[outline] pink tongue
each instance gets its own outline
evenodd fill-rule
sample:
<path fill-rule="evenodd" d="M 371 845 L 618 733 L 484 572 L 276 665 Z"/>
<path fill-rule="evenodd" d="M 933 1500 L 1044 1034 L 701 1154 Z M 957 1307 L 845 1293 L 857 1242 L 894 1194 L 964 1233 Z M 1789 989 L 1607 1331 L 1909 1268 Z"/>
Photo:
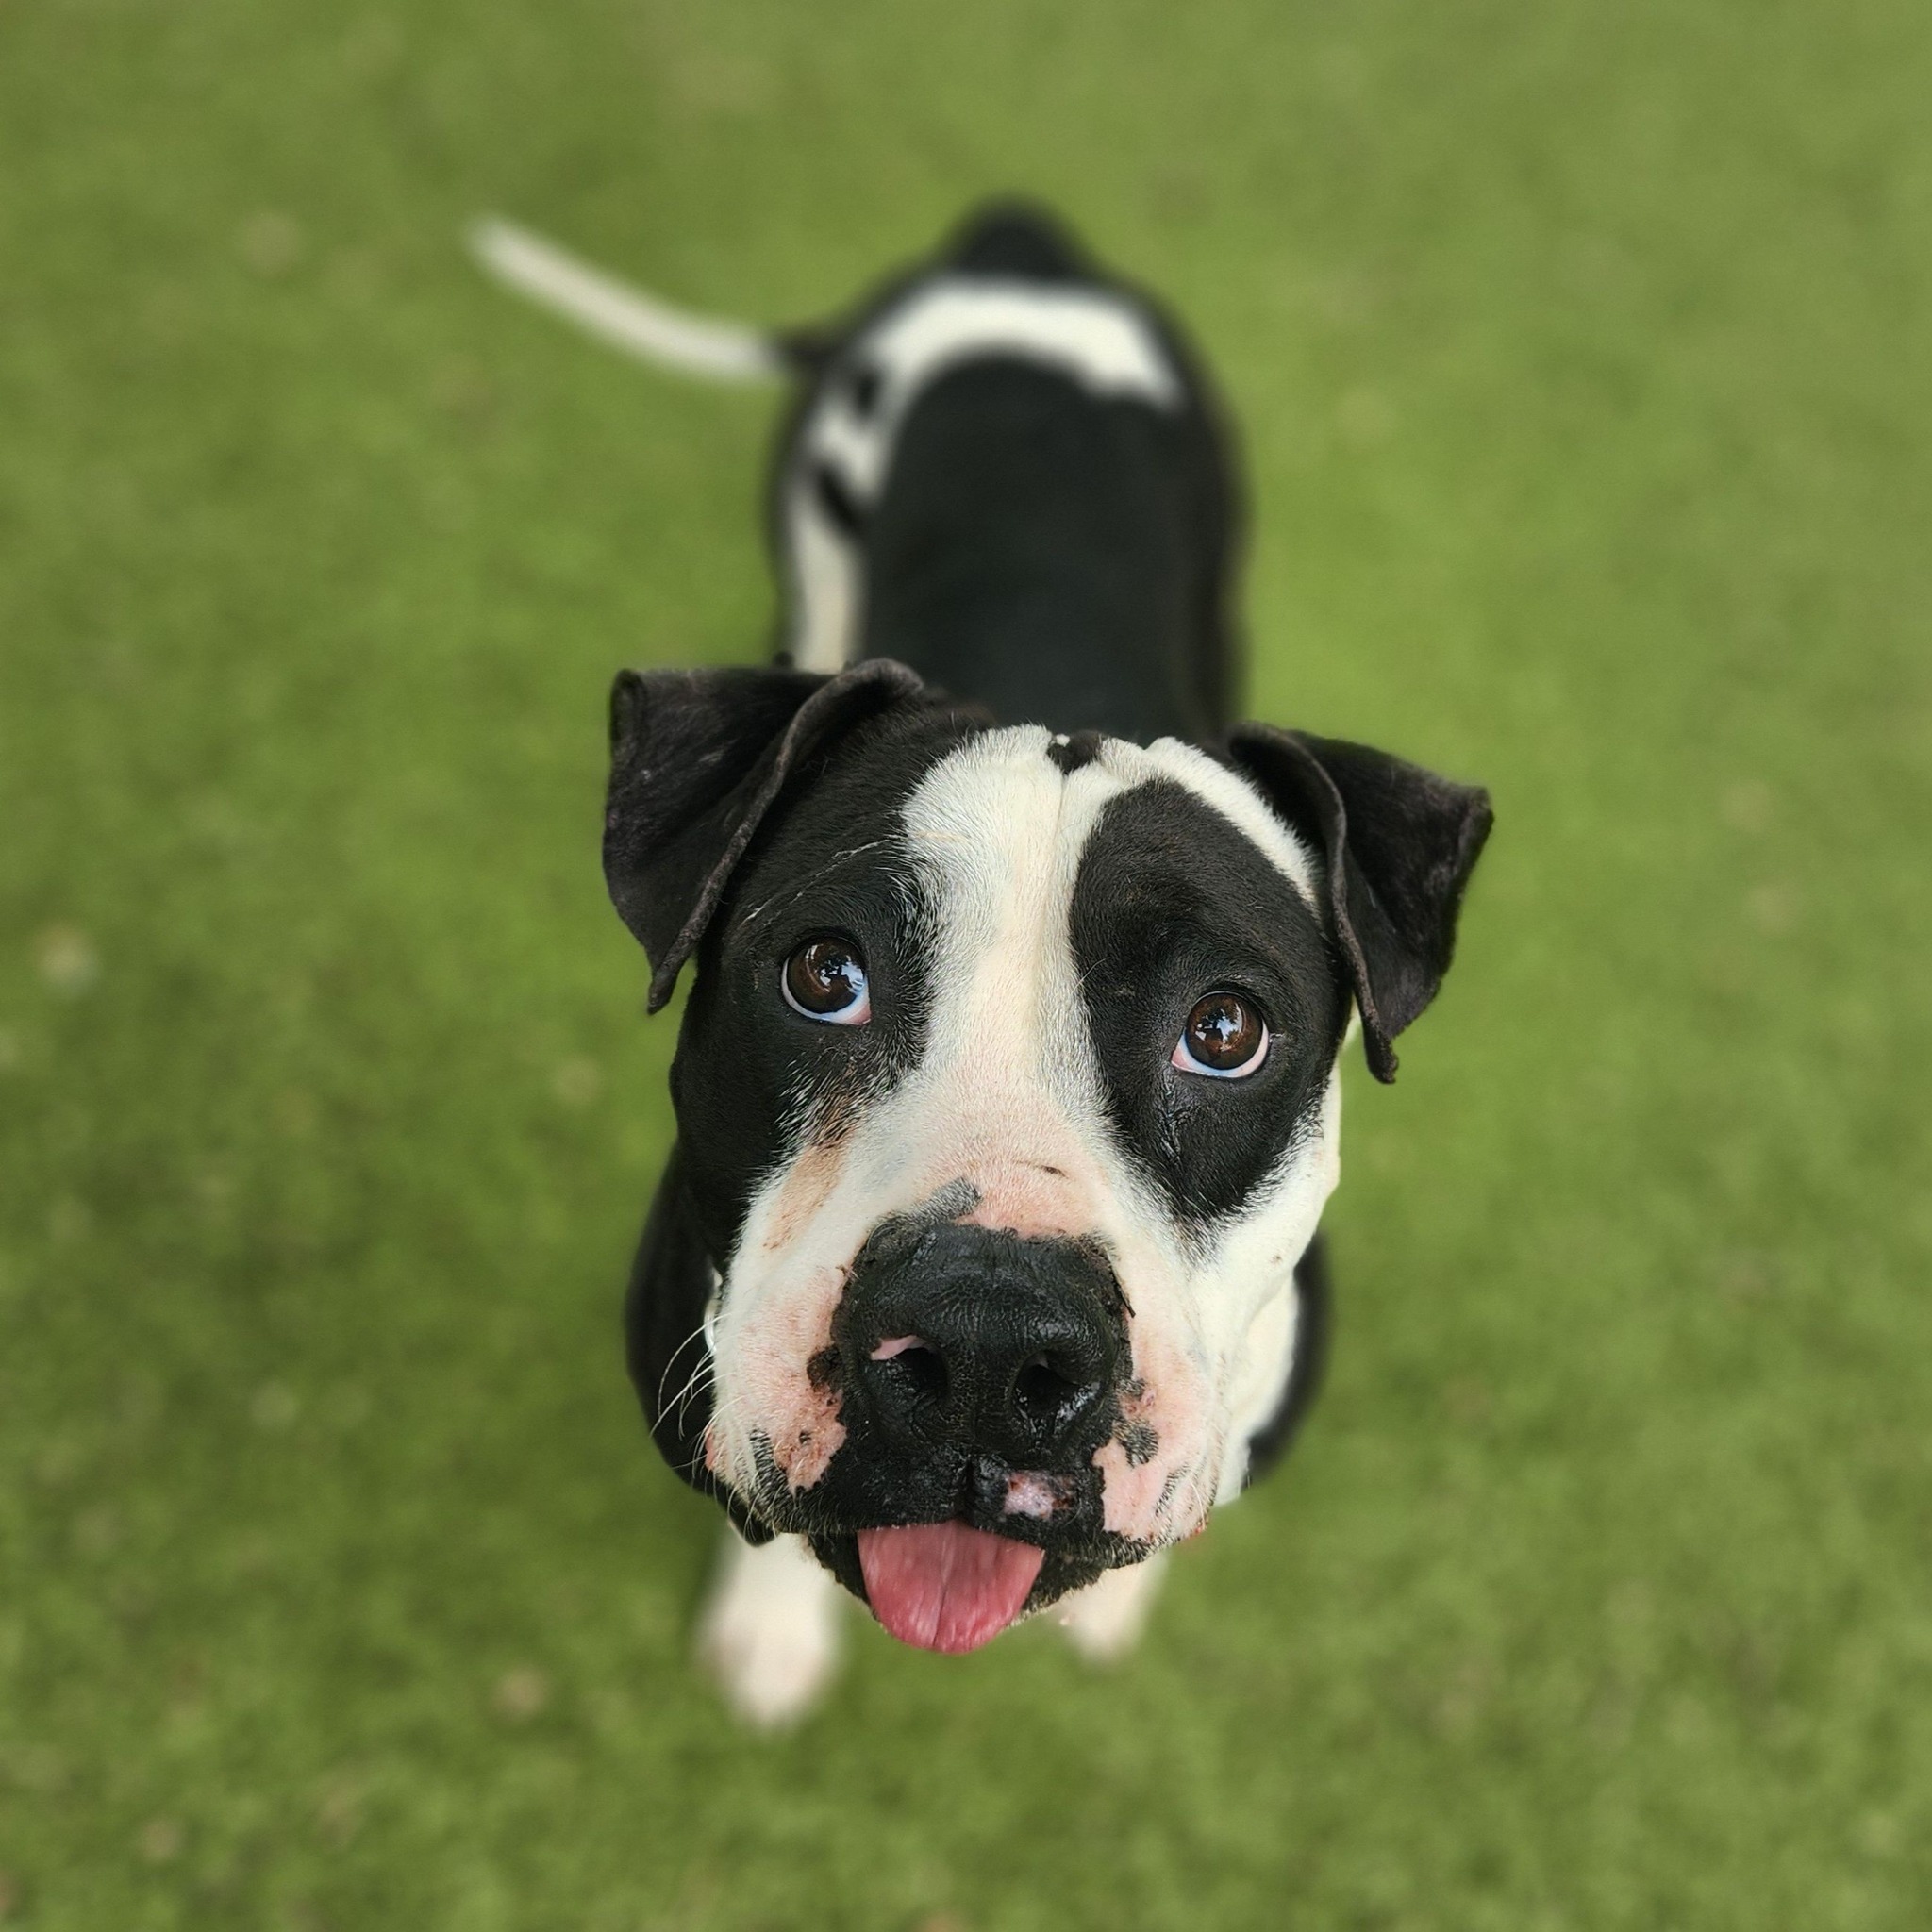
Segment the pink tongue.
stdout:
<path fill-rule="evenodd" d="M 1038 1547 L 980 1531 L 956 1521 L 923 1525 L 860 1531 L 857 1540 L 870 1604 L 880 1622 L 894 1637 L 918 1647 L 956 1654 L 978 1649 L 1010 1624 L 1022 1608 L 1042 1564 L 1043 1552 Z"/>

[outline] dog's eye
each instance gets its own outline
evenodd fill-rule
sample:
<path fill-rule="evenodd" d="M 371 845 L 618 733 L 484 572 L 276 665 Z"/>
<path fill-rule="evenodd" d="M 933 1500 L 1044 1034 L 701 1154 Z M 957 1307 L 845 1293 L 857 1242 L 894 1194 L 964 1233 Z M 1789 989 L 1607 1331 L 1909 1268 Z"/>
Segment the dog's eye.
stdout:
<path fill-rule="evenodd" d="M 809 1019 L 845 1025 L 861 1025 L 871 1019 L 869 984 L 862 953 L 854 942 L 834 935 L 820 935 L 802 945 L 786 960 L 781 982 L 787 1004 Z"/>
<path fill-rule="evenodd" d="M 1191 1011 L 1170 1062 L 1183 1072 L 1224 1078 L 1241 1077 L 1255 1073 L 1265 1060 L 1271 1036 L 1259 1009 L 1247 997 L 1229 991 L 1217 991 L 1201 999 Z"/>

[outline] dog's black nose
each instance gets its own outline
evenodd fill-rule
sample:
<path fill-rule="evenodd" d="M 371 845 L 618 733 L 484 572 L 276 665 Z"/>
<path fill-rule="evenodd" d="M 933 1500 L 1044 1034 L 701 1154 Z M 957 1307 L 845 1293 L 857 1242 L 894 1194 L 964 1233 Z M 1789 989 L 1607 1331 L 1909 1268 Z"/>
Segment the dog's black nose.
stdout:
<path fill-rule="evenodd" d="M 1124 1310 L 1109 1266 L 1091 1241 L 1025 1239 L 1004 1231 L 947 1224 L 881 1228 L 858 1257 L 835 1330 L 848 1378 L 879 1429 L 909 1447 L 942 1444 L 994 1456 L 1016 1468 L 1042 1467 L 1099 1445 L 1104 1405 L 1124 1357 Z"/>

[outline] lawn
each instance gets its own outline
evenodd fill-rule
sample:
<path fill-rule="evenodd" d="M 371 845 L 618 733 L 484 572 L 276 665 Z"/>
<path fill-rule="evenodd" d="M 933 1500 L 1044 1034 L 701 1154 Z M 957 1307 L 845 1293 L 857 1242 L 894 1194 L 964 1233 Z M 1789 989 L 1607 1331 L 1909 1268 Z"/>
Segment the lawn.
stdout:
<path fill-rule="evenodd" d="M 411 0 L 386 9 L 299 0 L 12 0 L 0 8 L 0 1923 L 39 1932 L 840 1932 L 1110 1928 L 1905 1932 L 1932 1924 L 1932 12 L 1911 0 L 1115 5 Z M 1331 1384 L 1294 1458 L 1183 1554 L 1141 1656 L 1097 1675 L 1041 1628 L 944 1660 L 860 1629 L 830 1705 L 777 1742 L 740 1733 L 686 1659 L 717 1523 L 650 1451 L 621 1369 L 616 1311 L 628 1249 L 667 1141 L 672 1019 L 642 1019 L 643 960 L 606 904 L 596 858 L 605 688 L 618 665 L 752 659 L 770 632 L 756 496 L 775 399 L 684 384 L 622 360 L 486 284 L 459 250 L 462 223 L 493 208 L 695 306 L 784 321 L 823 313 L 992 189 L 1042 193 L 1188 315 L 1234 400 L 1253 476 L 1252 709 L 1487 781 L 1499 811 L 1454 973 L 1385 1091 L 1353 1066 L 1334 1236 L 1341 1318 Z"/>

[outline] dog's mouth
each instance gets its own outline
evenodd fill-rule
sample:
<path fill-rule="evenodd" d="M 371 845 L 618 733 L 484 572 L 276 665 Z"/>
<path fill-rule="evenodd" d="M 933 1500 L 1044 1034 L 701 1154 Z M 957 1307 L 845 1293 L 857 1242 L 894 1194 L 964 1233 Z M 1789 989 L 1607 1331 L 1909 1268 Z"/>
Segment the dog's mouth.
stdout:
<path fill-rule="evenodd" d="M 925 1454 L 908 1457 L 874 1442 L 861 1411 L 851 1434 L 814 1486 L 794 1491 L 775 1465 L 763 1438 L 755 1439 L 758 1471 L 757 1501 L 712 1476 L 712 1487 L 754 1541 L 786 1532 L 805 1536 L 821 1563 L 895 1637 L 915 1647 L 955 1654 L 980 1648 L 1022 1618 L 1094 1581 L 1107 1570 L 1143 1560 L 1153 1547 L 1106 1527 L 1103 1474 L 1096 1463 L 1024 1468 L 960 1444 L 925 1446 Z"/>
<path fill-rule="evenodd" d="M 940 1522 L 806 1532 L 813 1552 L 844 1587 L 869 1607 L 892 1637 L 919 1648 L 958 1655 L 980 1648 L 1019 1621 L 1097 1579 L 1107 1569 L 1138 1561 L 1152 1552 L 1117 1537 L 1070 1543 L 1021 1535 L 1005 1535 L 956 1516 Z"/>
<path fill-rule="evenodd" d="M 1039 1545 L 1022 1542 L 953 1520 L 941 1523 L 863 1530 L 855 1539 L 867 1598 L 880 1624 L 894 1637 L 916 1647 L 950 1654 L 972 1652 L 991 1641 L 1020 1617 L 1040 1575 L 1046 1553 Z"/>

